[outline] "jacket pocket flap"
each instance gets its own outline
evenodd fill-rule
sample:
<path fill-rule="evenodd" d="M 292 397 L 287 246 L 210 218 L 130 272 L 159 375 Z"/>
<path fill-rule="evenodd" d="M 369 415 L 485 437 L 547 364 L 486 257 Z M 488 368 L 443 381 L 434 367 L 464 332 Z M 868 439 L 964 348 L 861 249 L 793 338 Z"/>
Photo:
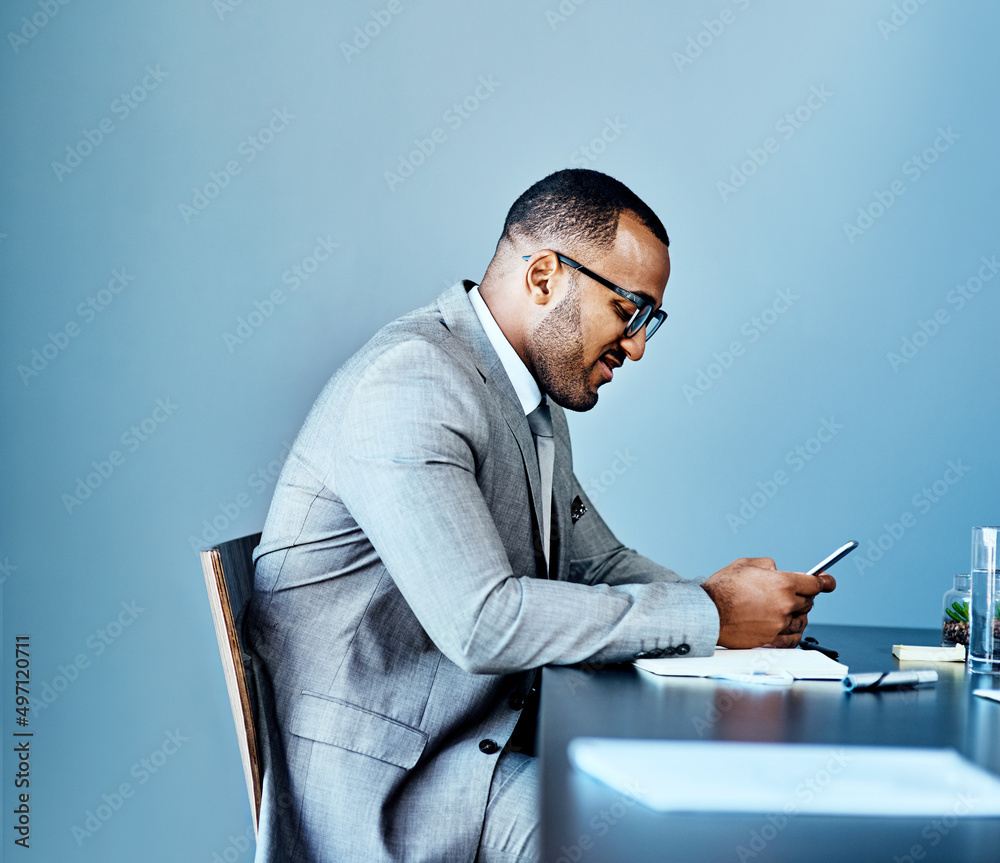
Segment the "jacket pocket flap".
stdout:
<path fill-rule="evenodd" d="M 297 736 L 336 746 L 410 770 L 417 762 L 428 739 L 425 733 L 384 716 L 336 698 L 304 690 L 298 700 L 291 722 L 291 733 Z"/>

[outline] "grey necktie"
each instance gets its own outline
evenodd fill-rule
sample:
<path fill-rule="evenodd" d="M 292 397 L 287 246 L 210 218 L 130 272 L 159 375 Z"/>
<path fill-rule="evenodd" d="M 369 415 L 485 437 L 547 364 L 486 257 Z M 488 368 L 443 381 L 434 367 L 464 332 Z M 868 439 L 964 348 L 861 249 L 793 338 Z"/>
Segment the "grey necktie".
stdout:
<path fill-rule="evenodd" d="M 541 487 L 543 522 L 541 527 L 543 548 L 546 564 L 549 564 L 551 533 L 551 519 L 554 454 L 553 430 L 550 409 L 544 396 L 541 403 L 526 416 L 534 438 L 541 479 Z"/>

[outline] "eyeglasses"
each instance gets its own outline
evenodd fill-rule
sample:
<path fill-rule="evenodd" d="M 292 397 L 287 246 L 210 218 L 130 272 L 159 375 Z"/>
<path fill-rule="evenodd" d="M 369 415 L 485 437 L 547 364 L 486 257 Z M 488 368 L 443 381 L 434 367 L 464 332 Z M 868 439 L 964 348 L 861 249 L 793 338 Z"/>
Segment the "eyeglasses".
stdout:
<path fill-rule="evenodd" d="M 560 253 L 556 252 L 558 259 L 563 263 L 575 269 L 601 284 L 636 306 L 636 310 L 625 325 L 625 337 L 635 336 L 645 326 L 645 340 L 649 340 L 667 318 L 667 313 L 662 310 L 658 310 L 644 298 L 618 286 L 584 266 Z M 530 260 L 531 255 L 525 255 L 521 258 L 526 261 Z"/>

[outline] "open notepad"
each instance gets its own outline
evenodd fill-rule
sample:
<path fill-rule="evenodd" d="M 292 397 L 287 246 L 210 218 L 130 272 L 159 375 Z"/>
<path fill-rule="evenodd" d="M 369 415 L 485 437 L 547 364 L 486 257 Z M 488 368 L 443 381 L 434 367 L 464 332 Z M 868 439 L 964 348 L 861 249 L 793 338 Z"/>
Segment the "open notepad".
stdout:
<path fill-rule="evenodd" d="M 676 657 L 635 660 L 634 665 L 641 670 L 663 676 L 738 678 L 747 675 L 762 674 L 779 675 L 784 673 L 796 679 L 842 680 L 848 673 L 848 667 L 815 650 L 759 648 L 737 650 L 717 647 L 712 657 Z"/>

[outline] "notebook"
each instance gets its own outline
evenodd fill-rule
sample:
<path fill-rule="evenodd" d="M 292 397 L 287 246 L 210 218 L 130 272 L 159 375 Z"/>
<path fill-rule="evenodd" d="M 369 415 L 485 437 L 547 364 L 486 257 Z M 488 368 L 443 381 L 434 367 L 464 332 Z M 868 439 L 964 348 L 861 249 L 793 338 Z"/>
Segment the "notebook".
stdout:
<path fill-rule="evenodd" d="M 848 667 L 817 651 L 811 650 L 771 648 L 731 649 L 717 647 L 712 657 L 670 657 L 637 660 L 633 663 L 639 670 L 663 676 L 700 677 L 723 677 L 729 679 L 738 679 L 743 676 L 764 674 L 773 675 L 787 674 L 796 679 L 841 680 L 848 674 Z"/>

